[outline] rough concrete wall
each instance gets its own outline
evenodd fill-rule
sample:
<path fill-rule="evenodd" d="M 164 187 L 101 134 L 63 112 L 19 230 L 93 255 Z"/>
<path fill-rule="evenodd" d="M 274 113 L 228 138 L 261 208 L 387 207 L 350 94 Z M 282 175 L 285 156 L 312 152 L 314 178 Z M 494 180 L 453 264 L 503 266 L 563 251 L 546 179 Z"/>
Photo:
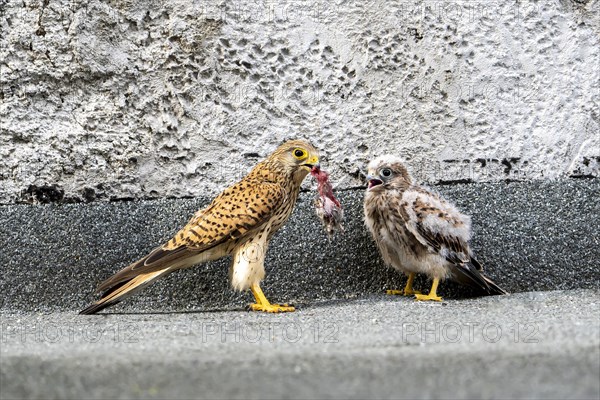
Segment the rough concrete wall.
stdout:
<path fill-rule="evenodd" d="M 42 200 L 83 200 L 212 195 L 235 180 L 285 138 L 308 137 L 322 150 L 339 188 L 361 184 L 359 171 L 372 156 L 389 151 L 405 157 L 418 177 L 424 181 L 457 180 L 489 181 L 599 175 L 600 158 L 599 93 L 600 32 L 597 1 L 481 2 L 296 1 L 288 2 L 175 0 L 157 1 L 0 0 L 0 66 L 1 70 L 0 203 Z"/>

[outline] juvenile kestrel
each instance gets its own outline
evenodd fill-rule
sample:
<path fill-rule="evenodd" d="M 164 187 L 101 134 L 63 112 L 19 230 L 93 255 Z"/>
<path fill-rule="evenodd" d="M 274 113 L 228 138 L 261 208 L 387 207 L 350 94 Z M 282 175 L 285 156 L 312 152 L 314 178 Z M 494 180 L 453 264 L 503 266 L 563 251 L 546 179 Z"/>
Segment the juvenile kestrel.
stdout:
<path fill-rule="evenodd" d="M 365 222 L 373 237 L 385 262 L 400 271 L 408 274 L 408 281 L 403 291 L 396 290 L 388 291 L 389 294 L 415 295 L 417 300 L 443 300 L 436 293 L 439 282 L 447 278 L 478 289 L 489 295 L 506 294 L 506 292 L 484 275 L 482 266 L 473 256 L 469 245 L 470 235 L 470 218 L 460 212 L 451 204 L 436 194 L 414 184 L 407 170 L 400 160 L 393 156 L 382 156 L 371 161 L 368 166 L 368 186 L 364 202 Z M 424 295 L 412 288 L 415 273 L 424 273 L 433 280 L 429 295 Z"/>
<path fill-rule="evenodd" d="M 280 312 L 294 311 L 294 307 L 269 303 L 259 286 L 265 275 L 264 264 L 265 255 L 269 241 L 273 235 L 287 220 L 291 214 L 297 199 L 302 181 L 311 170 L 319 168 L 319 153 L 313 146 L 305 141 L 293 140 L 282 144 L 268 157 L 251 170 L 242 180 L 226 189 L 205 208 L 197 212 L 183 229 L 165 244 L 155 249 L 151 253 L 118 272 L 100 284 L 96 290 L 102 294 L 100 299 L 79 313 L 92 314 L 117 303 L 171 272 L 232 254 L 233 258 L 230 270 L 231 283 L 234 289 L 241 291 L 251 289 L 257 303 L 251 304 L 253 311 Z"/>

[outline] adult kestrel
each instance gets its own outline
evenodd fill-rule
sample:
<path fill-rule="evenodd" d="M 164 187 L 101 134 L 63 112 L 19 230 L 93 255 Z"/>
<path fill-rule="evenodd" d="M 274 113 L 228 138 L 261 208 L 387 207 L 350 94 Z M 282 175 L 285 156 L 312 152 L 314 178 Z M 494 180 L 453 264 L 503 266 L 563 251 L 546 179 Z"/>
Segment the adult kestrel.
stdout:
<path fill-rule="evenodd" d="M 300 140 L 293 140 L 282 144 L 267 158 L 254 167 L 242 180 L 223 191 L 205 208 L 197 212 L 186 225 L 169 241 L 101 283 L 96 290 L 103 293 L 100 299 L 79 313 L 92 314 L 117 303 L 171 272 L 228 255 L 233 255 L 230 271 L 231 283 L 234 289 L 241 291 L 251 289 L 257 303 L 251 304 L 252 310 L 270 312 L 283 312 L 294 311 L 294 307 L 269 303 L 259 285 L 265 276 L 264 263 L 265 255 L 269 241 L 273 235 L 287 220 L 291 214 L 297 199 L 302 181 L 313 168 L 319 169 L 319 153 L 311 144 Z"/>
<path fill-rule="evenodd" d="M 474 287 L 489 295 L 506 294 L 506 292 L 484 275 L 482 266 L 473 256 L 469 243 L 471 234 L 469 217 L 459 212 L 457 208 L 438 195 L 424 188 L 413 184 L 412 179 L 400 159 L 389 155 L 373 159 L 368 166 L 368 186 L 364 202 L 365 222 L 373 237 L 385 262 L 400 271 L 408 274 L 408 281 L 403 291 L 396 290 L 388 291 L 389 294 L 415 295 L 417 300 L 428 300 L 443 301 L 436 293 L 439 281 L 449 278 L 462 284 Z M 424 295 L 412 288 L 415 273 L 424 273 L 433 280 L 429 295 Z"/>

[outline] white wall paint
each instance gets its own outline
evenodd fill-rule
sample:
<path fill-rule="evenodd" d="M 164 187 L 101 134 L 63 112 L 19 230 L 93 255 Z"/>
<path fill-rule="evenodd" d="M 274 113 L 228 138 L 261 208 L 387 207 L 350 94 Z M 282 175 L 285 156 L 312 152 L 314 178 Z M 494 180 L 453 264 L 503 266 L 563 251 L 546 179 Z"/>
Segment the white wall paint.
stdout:
<path fill-rule="evenodd" d="M 257 1 L 140 1 L 113 2 L 49 1 L 7 1 L 0 6 L 1 39 L 0 60 L 2 89 L 0 151 L 0 203 L 26 200 L 29 186 L 56 185 L 65 197 L 93 199 L 212 195 L 244 174 L 257 161 L 285 138 L 305 137 L 322 149 L 338 188 L 362 184 L 357 174 L 370 158 L 388 151 L 404 157 L 419 179 L 433 183 L 443 180 L 497 181 L 507 179 L 551 179 L 573 175 L 599 175 L 600 161 L 600 54 L 600 20 L 597 1 L 482 2 L 468 1 L 336 1 L 261 2 Z"/>

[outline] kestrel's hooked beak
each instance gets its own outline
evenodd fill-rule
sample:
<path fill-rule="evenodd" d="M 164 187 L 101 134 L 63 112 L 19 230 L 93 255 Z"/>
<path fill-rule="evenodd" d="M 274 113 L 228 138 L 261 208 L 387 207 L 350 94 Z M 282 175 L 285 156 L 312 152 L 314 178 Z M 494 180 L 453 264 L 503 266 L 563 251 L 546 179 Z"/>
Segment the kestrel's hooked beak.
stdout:
<path fill-rule="evenodd" d="M 383 184 L 383 181 L 371 175 L 367 175 L 366 177 L 368 184 L 368 190 L 370 190 L 375 187 L 379 185 Z"/>
<path fill-rule="evenodd" d="M 313 156 L 312 157 L 306 160 L 307 161 L 301 165 L 304 166 L 311 170 L 315 169 L 316 171 L 320 170 L 319 156 Z"/>

